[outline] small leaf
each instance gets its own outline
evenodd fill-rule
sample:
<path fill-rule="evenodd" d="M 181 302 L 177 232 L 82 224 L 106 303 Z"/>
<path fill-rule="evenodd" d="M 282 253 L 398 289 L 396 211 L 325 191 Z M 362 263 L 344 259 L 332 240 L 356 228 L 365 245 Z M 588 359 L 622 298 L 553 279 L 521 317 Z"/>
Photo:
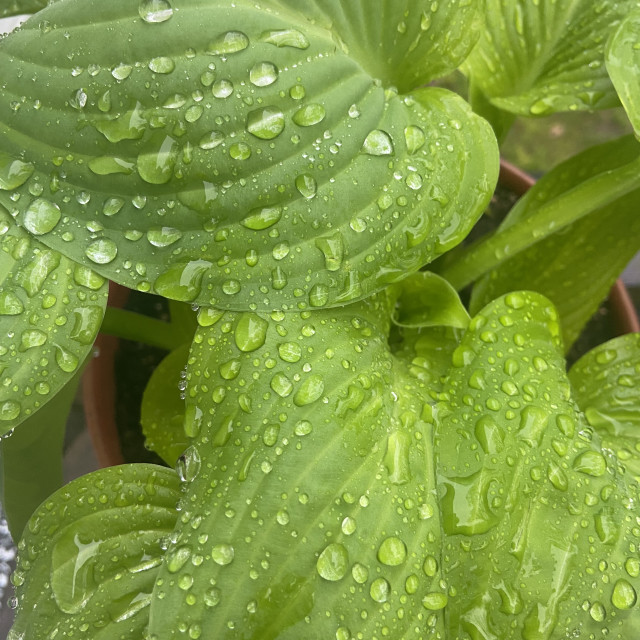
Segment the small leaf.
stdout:
<path fill-rule="evenodd" d="M 154 371 L 144 391 L 141 407 L 141 424 L 145 439 L 145 446 L 159 455 L 169 466 L 174 467 L 177 460 L 189 444 L 184 430 L 185 414 L 185 403 L 181 395 L 179 383 L 183 382 L 189 348 L 188 344 L 173 351 L 163 359 Z"/>
<path fill-rule="evenodd" d="M 497 296 L 512 290 L 523 289 L 535 290 L 550 298 L 560 313 L 565 346 L 569 348 L 606 295 L 615 280 L 640 247 L 640 219 L 637 214 L 640 203 L 640 191 L 636 188 L 622 197 L 611 198 L 609 203 L 550 236 L 545 237 L 522 252 L 503 261 L 499 267 L 479 280 L 473 291 L 471 306 L 472 313 Z M 513 208 L 493 238 L 498 243 L 501 231 L 521 227 L 523 236 L 529 237 L 537 216 L 544 207 L 563 197 L 568 197 L 567 204 L 554 223 L 561 226 L 561 216 L 591 205 L 594 198 L 571 197 L 573 192 L 590 180 L 602 180 L 598 196 L 605 196 L 611 184 L 615 184 L 615 171 L 636 173 L 640 149 L 639 143 L 630 136 L 591 148 L 561 164 L 541 179 Z"/>
<path fill-rule="evenodd" d="M 448 638 L 566 638 L 580 628 L 580 633 L 595 636 L 614 625 L 620 638 L 635 637 L 640 629 L 635 603 L 640 585 L 637 572 L 625 570 L 638 560 L 635 550 L 638 486 L 589 428 L 575 408 L 561 350 L 557 313 L 547 300 L 535 293 L 515 292 L 492 302 L 475 317 L 453 357 L 454 366 L 445 385 L 443 400 L 437 407 L 435 447 L 445 549 L 451 549 L 450 561 L 445 564 L 446 581 L 456 592 L 447 605 Z"/>
<path fill-rule="evenodd" d="M 498 108 L 521 115 L 546 115 L 560 111 L 591 110 L 617 106 L 618 100 L 604 64 L 604 52 L 607 36 L 638 3 L 634 0 L 557 0 L 553 2 L 522 0 L 507 2 L 499 0 L 487 0 L 485 12 L 486 29 L 463 67 L 472 81 Z"/>
<path fill-rule="evenodd" d="M 153 602 L 150 633 L 162 634 L 177 618 L 204 637 L 230 637 L 236 633 L 265 640 L 317 637 L 373 637 L 387 611 L 402 607 L 404 615 L 393 620 L 395 637 L 409 636 L 424 617 L 423 595 L 442 598 L 439 527 L 432 461 L 430 390 L 406 370 L 405 363 L 392 355 L 387 341 L 393 297 L 381 296 L 333 310 L 236 314 L 200 310 L 200 325 L 188 361 L 187 411 L 200 410 L 199 432 L 179 463 L 190 518 L 183 518 L 167 556 L 171 558 L 186 548 L 205 560 L 196 567 L 165 562 L 160 578 L 167 586 L 165 599 Z M 193 578 L 191 604 L 177 586 L 186 574 Z M 429 622 L 434 633 L 443 633 L 443 616 L 436 611 Z M 251 342 L 245 335 L 252 325 Z M 228 621 L 235 623 L 230 635 Z"/>
<path fill-rule="evenodd" d="M 454 67 L 468 50 L 478 2 L 433 3 L 422 0 L 384 1 L 375 13 L 361 0 L 277 2 L 229 7 L 227 2 L 172 3 L 173 13 L 161 22 L 144 21 L 132 0 L 62 0 L 0 42 L 0 65 L 8 70 L 0 103 L 0 175 L 12 173 L 0 194 L 0 203 L 46 245 L 124 285 L 177 300 L 237 310 L 286 308 L 335 306 L 360 299 L 416 270 L 461 241 L 480 215 L 496 183 L 498 166 L 497 146 L 491 128 L 454 94 L 431 86 L 400 94 L 396 88 Z M 398 30 L 381 30 L 381 13 L 398 25 Z"/>
<path fill-rule="evenodd" d="M 16 225 L 0 204 L 0 332 L 4 337 L 0 349 L 0 371 L 3 383 L 0 388 L 0 433 L 5 433 L 32 415 L 52 398 L 70 380 L 90 351 L 102 321 L 108 291 L 105 279 L 86 267 L 73 262 L 45 246 Z"/>
<path fill-rule="evenodd" d="M 632 124 L 637 138 L 640 137 L 640 45 L 640 11 L 636 10 L 631 12 L 612 34 L 607 44 L 606 55 L 606 66 L 614 86 Z"/>
<path fill-rule="evenodd" d="M 396 311 L 392 321 L 399 326 L 416 328 L 420 327 L 445 326 L 460 328 L 467 328 L 470 319 L 469 315 L 461 301 L 457 292 L 445 279 L 432 272 L 424 271 L 410 276 L 397 285 L 400 294 Z"/>
<path fill-rule="evenodd" d="M 177 517 L 176 505 L 180 495 L 178 479 L 174 471 L 151 465 L 138 464 L 115 467 L 95 472 L 78 479 L 58 491 L 39 508 L 29 522 L 20 548 L 18 566 L 12 580 L 17 587 L 19 607 L 15 623 L 8 636 L 10 640 L 72 636 L 80 640 L 111 640 L 143 637 L 147 629 L 150 603 L 158 570 L 163 554 L 163 539 L 173 530 Z"/>
<path fill-rule="evenodd" d="M 569 378 L 573 387 L 576 401 L 583 412 L 588 422 L 601 436 L 604 447 L 613 451 L 632 474 L 640 481 L 640 385 L 638 381 L 638 371 L 640 371 L 640 334 L 628 334 L 609 341 L 590 351 L 574 364 L 569 373 Z"/>

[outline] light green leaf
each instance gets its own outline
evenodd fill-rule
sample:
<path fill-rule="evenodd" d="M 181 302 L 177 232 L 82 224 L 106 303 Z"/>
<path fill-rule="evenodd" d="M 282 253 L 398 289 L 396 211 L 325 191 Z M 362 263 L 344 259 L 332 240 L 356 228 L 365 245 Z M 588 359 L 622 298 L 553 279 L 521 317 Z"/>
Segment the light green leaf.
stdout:
<path fill-rule="evenodd" d="M 439 556 L 441 541 L 435 493 L 429 392 L 390 351 L 387 339 L 392 300 L 375 296 L 367 301 L 328 311 L 261 314 L 202 311 L 188 366 L 187 408 L 200 417 L 186 428 L 197 436 L 178 464 L 186 483 L 185 510 L 161 572 L 163 598 L 152 603 L 150 632 L 167 639 L 180 637 L 175 621 L 202 638 L 258 638 L 262 640 L 349 637 L 412 637 L 417 626 L 423 633 L 442 634 L 443 618 L 436 606 L 426 612 L 423 597 L 443 594 Z M 188 575 L 193 579 L 191 604 L 177 585 Z M 204 559 L 194 569 L 191 558 Z M 387 614 L 402 608 L 403 616 Z"/>
<path fill-rule="evenodd" d="M 0 18 L 10 17 L 11 16 L 25 14 L 32 14 L 42 9 L 55 0 L 5 0 L 3 3 L 4 6 L 0 6 Z"/>
<path fill-rule="evenodd" d="M 171 533 L 177 518 L 176 506 L 180 495 L 178 479 L 174 471 L 157 466 L 140 464 L 115 467 L 95 472 L 74 481 L 57 492 L 40 507 L 29 522 L 19 549 L 18 567 L 12 578 L 17 588 L 19 606 L 16 621 L 8 636 L 9 640 L 62 637 L 80 640 L 115 640 L 145 637 L 155 579 L 162 559 L 164 538 Z"/>
<path fill-rule="evenodd" d="M 609 341 L 585 354 L 570 370 L 569 378 L 573 387 L 576 401 L 584 413 L 588 422 L 601 436 L 604 447 L 614 452 L 621 461 L 640 483 L 640 387 L 638 383 L 638 373 L 640 369 L 640 334 L 628 334 Z"/>
<path fill-rule="evenodd" d="M 640 586 L 637 547 L 638 486 L 576 411 L 565 370 L 556 312 L 547 300 L 534 293 L 512 293 L 491 303 L 475 317 L 454 356 L 442 403 L 438 404 L 435 442 L 440 506 L 445 543 L 444 549 L 446 581 L 455 592 L 447 604 L 448 638 L 466 637 L 499 640 L 507 638 L 540 639 L 599 636 L 606 633 L 621 640 L 639 636 L 640 624 L 636 602 Z"/>
<path fill-rule="evenodd" d="M 25 525 L 37 507 L 55 490 L 63 484 L 62 454 L 65 429 L 70 409 L 78 387 L 81 370 L 41 409 L 23 422 L 11 435 L 0 440 L 0 500 L 14 541 L 20 540 Z"/>
<path fill-rule="evenodd" d="M 4 336 L 0 349 L 0 433 L 5 433 L 19 424 L 48 402 L 71 378 L 90 351 L 102 320 L 108 294 L 106 280 L 86 267 L 75 263 L 45 246 L 16 225 L 0 204 L 0 333 Z"/>
<path fill-rule="evenodd" d="M 469 315 L 461 301 L 457 292 L 445 279 L 432 272 L 425 271 L 417 273 L 407 278 L 397 285 L 399 293 L 398 307 L 393 317 L 394 323 L 400 326 L 417 328 L 419 327 L 446 326 L 458 328 L 467 328 L 470 319 Z"/>
<path fill-rule="evenodd" d="M 36 19 L 0 42 L 0 65 L 8 70 L 0 103 L 0 141 L 5 167 L 18 167 L 0 195 L 0 202 L 44 243 L 124 285 L 179 300 L 239 310 L 329 306 L 359 299 L 412 272 L 457 244 L 474 224 L 490 197 L 497 178 L 498 154 L 492 130 L 458 96 L 432 86 L 401 95 L 390 84 L 430 76 L 458 62 L 473 24 L 476 3 L 381 2 L 382 14 L 363 2 L 305 0 L 300 9 L 272 0 L 261 3 L 175 0 L 167 20 L 146 23 L 131 0 L 61 0 L 46 10 L 48 28 L 41 30 Z M 402 6 L 407 8 L 406 32 L 383 37 L 388 25 L 380 16 L 399 21 Z M 338 24 L 342 13 L 353 19 L 366 15 L 351 31 L 329 28 L 328 16 Z M 386 55 L 391 46 L 402 63 Z M 423 34 L 412 53 L 408 44 Z"/>
<path fill-rule="evenodd" d="M 178 458 L 189 445 L 183 427 L 185 416 L 185 401 L 181 396 L 180 383 L 184 381 L 184 375 L 190 346 L 186 344 L 167 355 L 154 371 L 143 394 L 140 420 L 145 439 L 145 446 L 154 451 L 173 468 Z"/>
<path fill-rule="evenodd" d="M 614 281 L 640 247 L 640 218 L 637 214 L 640 203 L 640 190 L 636 189 L 622 196 L 611 198 L 609 203 L 550 236 L 541 238 L 526 250 L 506 260 L 496 269 L 478 281 L 473 291 L 471 307 L 473 313 L 496 297 L 509 291 L 521 289 L 535 290 L 550 298 L 560 313 L 565 346 L 569 348 L 607 294 Z M 640 144 L 629 136 L 590 149 L 561 164 L 540 180 L 511 211 L 494 237 L 495 242 L 499 243 L 501 232 L 521 228 L 521 237 L 530 237 L 531 229 L 527 224 L 533 224 L 544 207 L 563 197 L 568 198 L 564 213 L 569 213 L 569 207 L 591 207 L 593 199 L 583 200 L 578 196 L 571 198 L 589 180 L 604 180 L 599 192 L 606 196 L 610 184 L 615 184 L 617 173 L 630 172 L 637 175 Z"/>
<path fill-rule="evenodd" d="M 638 0 L 515 0 L 507 2 L 503 0 L 487 0 L 485 12 L 486 28 L 478 43 L 465 63 L 464 68 L 475 85 L 499 108 L 521 115 L 545 115 L 559 111 L 590 110 L 617 106 L 618 100 L 604 64 L 604 51 L 607 37 L 630 11 L 639 5 Z"/>
<path fill-rule="evenodd" d="M 640 11 L 632 11 L 612 34 L 607 44 L 606 55 L 606 66 L 614 86 L 632 124 L 635 131 L 636 137 L 640 137 L 640 45 Z"/>

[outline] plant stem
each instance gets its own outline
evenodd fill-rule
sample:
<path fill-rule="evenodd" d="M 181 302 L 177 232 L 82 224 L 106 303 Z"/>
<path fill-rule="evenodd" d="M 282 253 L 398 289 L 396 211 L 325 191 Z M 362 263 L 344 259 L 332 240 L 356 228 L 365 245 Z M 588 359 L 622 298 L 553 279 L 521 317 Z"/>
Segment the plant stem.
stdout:
<path fill-rule="evenodd" d="M 446 279 L 458 290 L 468 285 L 506 260 L 595 211 L 609 204 L 640 187 L 640 160 L 635 160 L 616 169 L 599 174 L 543 204 L 532 213 L 509 226 L 498 230 L 493 234 L 443 260 L 441 264 L 435 266 L 434 271 Z"/>
<path fill-rule="evenodd" d="M 171 351 L 184 343 L 176 333 L 170 324 L 135 312 L 112 307 L 107 307 L 101 330 L 101 332 L 122 338 L 143 343 Z"/>

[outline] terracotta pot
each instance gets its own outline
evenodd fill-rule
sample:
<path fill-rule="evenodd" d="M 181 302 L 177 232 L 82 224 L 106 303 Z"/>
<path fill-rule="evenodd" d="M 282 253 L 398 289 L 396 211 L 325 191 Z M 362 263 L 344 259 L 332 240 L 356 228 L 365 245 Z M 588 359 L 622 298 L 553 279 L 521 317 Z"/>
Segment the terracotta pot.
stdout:
<path fill-rule="evenodd" d="M 124 463 L 114 416 L 116 393 L 114 377 L 114 364 L 115 354 L 118 348 L 118 339 L 111 336 L 100 334 L 96 343 L 96 355 L 87 366 L 83 378 L 83 401 L 87 425 L 99 464 L 103 467 Z M 618 280 L 610 291 L 609 302 L 613 319 L 619 335 L 631 332 L 640 332 L 640 322 L 634 306 L 622 281 Z M 509 163 L 501 161 L 500 184 L 521 196 L 535 183 L 534 179 Z M 112 283 L 109 296 L 109 305 L 123 307 L 130 291 Z"/>

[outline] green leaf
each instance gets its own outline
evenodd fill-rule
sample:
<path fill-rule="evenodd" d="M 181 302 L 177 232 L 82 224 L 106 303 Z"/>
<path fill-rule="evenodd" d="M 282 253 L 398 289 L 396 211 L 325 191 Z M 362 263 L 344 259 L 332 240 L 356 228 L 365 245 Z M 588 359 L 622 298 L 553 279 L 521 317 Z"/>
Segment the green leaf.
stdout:
<path fill-rule="evenodd" d="M 42 9 L 55 0 L 8 0 L 4 6 L 0 6 L 0 18 L 4 18 L 16 15 L 27 14 L 32 14 Z"/>
<path fill-rule="evenodd" d="M 638 5 L 637 0 L 542 0 L 514 0 L 508 3 L 501 0 L 486 0 L 485 31 L 463 67 L 473 82 L 498 108 L 521 115 L 545 115 L 560 111 L 590 110 L 618 106 L 618 100 L 604 64 L 604 51 L 607 37 L 627 14 Z"/>
<path fill-rule="evenodd" d="M 171 300 L 169 302 L 170 321 L 173 332 L 185 343 L 190 344 L 193 339 L 193 336 L 197 327 L 196 313 L 191 305 Z"/>
<path fill-rule="evenodd" d="M 443 400 L 438 406 L 435 441 L 440 506 L 444 536 L 445 578 L 455 593 L 447 604 L 448 638 L 533 639 L 592 637 L 611 632 L 617 639 L 637 637 L 640 630 L 636 604 L 639 589 L 637 543 L 638 487 L 575 409 L 562 355 L 557 315 L 550 303 L 536 293 L 512 293 L 495 301 L 474 318 L 454 357 Z"/>
<path fill-rule="evenodd" d="M 20 540 L 25 525 L 36 508 L 55 490 L 63 484 L 62 453 L 66 424 L 72 403 L 75 396 L 80 378 L 81 370 L 41 409 L 23 422 L 11 435 L 0 440 L 0 496 L 3 509 L 14 541 Z"/>
<path fill-rule="evenodd" d="M 425 271 L 417 273 L 407 278 L 397 285 L 399 292 L 398 307 L 393 317 L 394 323 L 400 326 L 417 328 L 419 327 L 446 326 L 458 328 L 467 328 L 470 319 L 469 315 L 461 301 L 457 292 L 445 279 L 432 272 Z"/>
<path fill-rule="evenodd" d="M 80 640 L 118 640 L 122 638 L 141 638 L 145 635 L 154 585 L 163 554 L 163 540 L 173 530 L 177 517 L 176 505 L 180 495 L 178 479 L 174 471 L 151 465 L 140 464 L 115 467 L 95 472 L 74 481 L 57 492 L 40 507 L 29 522 L 19 549 L 18 567 L 13 576 L 19 602 L 17 617 L 8 639 L 70 637 Z"/>
<path fill-rule="evenodd" d="M 0 201 L 44 243 L 124 285 L 183 301 L 238 310 L 332 306 L 359 299 L 412 272 L 457 244 L 471 228 L 488 201 L 498 176 L 498 155 L 493 131 L 458 96 L 432 86 L 401 95 L 390 85 L 430 76 L 458 62 L 473 24 L 476 3 L 384 2 L 382 16 L 405 22 L 407 32 L 382 36 L 386 23 L 361 0 L 292 3 L 204 1 L 172 2 L 173 12 L 162 22 L 149 23 L 139 17 L 138 4 L 125 0 L 61 0 L 46 10 L 47 29 L 34 20 L 0 42 L 0 65 L 8 70 L 0 103 L 0 143 L 6 167 L 27 165 L 33 173 L 13 176 L 0 194 Z M 355 25 L 340 32 L 329 25 L 343 14 Z M 60 208 L 61 218 L 47 214 Z M 412 53 L 411 43 L 423 33 Z"/>
<path fill-rule="evenodd" d="M 640 247 L 640 219 L 637 214 L 640 203 L 640 188 L 629 193 L 611 198 L 608 203 L 558 232 L 540 239 L 526 250 L 502 262 L 499 267 L 479 280 L 473 291 L 471 309 L 473 313 L 489 301 L 506 292 L 521 289 L 535 290 L 550 298 L 560 313 L 565 346 L 569 348 L 606 295 L 615 280 Z M 508 229 L 512 233 L 519 228 L 521 238 L 531 237 L 530 223 L 535 225 L 536 218 L 546 206 L 561 198 L 568 199 L 562 215 L 570 213 L 569 207 L 592 207 L 593 199 L 587 200 L 572 196 L 589 180 L 604 180 L 599 195 L 607 196 L 609 184 L 615 185 L 617 173 L 628 172 L 633 176 L 638 170 L 637 165 L 640 154 L 640 144 L 631 135 L 590 149 L 561 164 L 540 180 L 511 211 L 493 239 L 499 245 L 501 232 Z M 555 224 L 560 225 L 562 219 L 558 216 Z"/>
<path fill-rule="evenodd" d="M 628 334 L 606 342 L 587 353 L 570 369 L 569 378 L 573 387 L 576 401 L 585 415 L 587 421 L 601 436 L 604 447 L 614 452 L 620 461 L 640 483 L 640 387 L 638 383 L 638 373 L 640 369 L 640 334 Z"/>
<path fill-rule="evenodd" d="M 47 403 L 71 378 L 90 351 L 102 320 L 108 292 L 105 279 L 84 266 L 75 263 L 45 246 L 16 225 L 0 204 L 0 333 L 4 336 L 0 349 L 0 433 L 6 433 Z M 17 171 L 31 171 L 18 163 Z"/>
<path fill-rule="evenodd" d="M 640 40 L 640 11 L 632 11 L 612 34 L 607 44 L 606 55 L 606 66 L 614 86 L 632 124 L 637 138 L 640 136 L 640 48 L 638 44 Z"/>
<path fill-rule="evenodd" d="M 393 298 L 376 297 L 334 310 L 310 312 L 237 313 L 200 310 L 198 330 L 189 356 L 187 406 L 195 420 L 186 429 L 197 436 L 178 464 L 185 483 L 185 510 L 161 573 L 163 599 L 152 604 L 150 633 L 166 638 L 179 638 L 176 621 L 201 638 L 258 638 L 265 640 L 319 637 L 410 637 L 417 626 L 435 635 L 443 632 L 443 615 L 436 610 L 426 612 L 422 599 L 426 594 L 442 594 L 440 563 L 440 527 L 435 496 L 430 393 L 390 351 L 387 339 Z M 178 585 L 188 575 L 193 579 L 191 604 Z M 189 558 L 204 559 L 195 568 Z M 387 614 L 402 608 L 403 616 Z"/>
<path fill-rule="evenodd" d="M 184 381 L 184 371 L 186 367 L 190 345 L 186 344 L 168 354 L 155 369 L 144 392 L 141 407 L 141 424 L 145 439 L 145 446 L 154 451 L 170 466 L 174 467 L 178 458 L 188 446 L 187 438 L 183 426 L 185 418 L 185 402 L 181 396 L 180 383 Z"/>

